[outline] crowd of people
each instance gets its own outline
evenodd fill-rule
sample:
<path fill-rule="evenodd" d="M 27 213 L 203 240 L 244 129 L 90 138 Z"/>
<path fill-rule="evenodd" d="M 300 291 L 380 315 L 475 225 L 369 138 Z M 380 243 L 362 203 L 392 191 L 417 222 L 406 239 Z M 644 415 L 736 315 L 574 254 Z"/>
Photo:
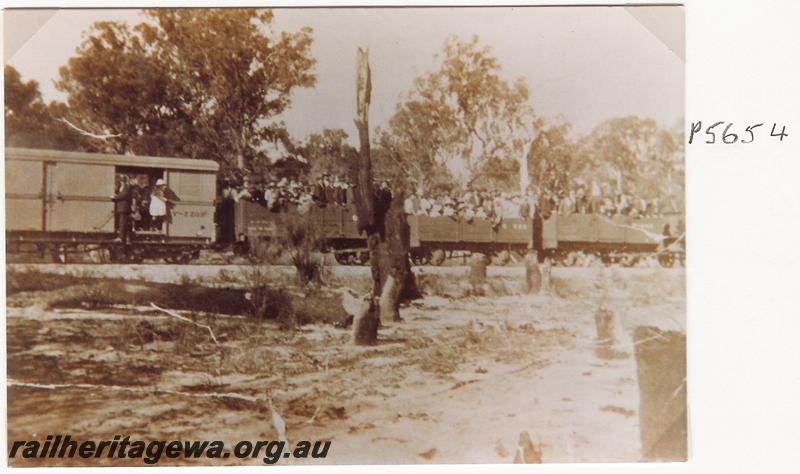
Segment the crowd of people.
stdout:
<path fill-rule="evenodd" d="M 227 186 L 222 191 L 222 200 L 229 199 L 237 202 L 242 199 L 247 199 L 261 204 L 274 211 L 284 210 L 291 206 L 305 208 L 313 204 L 320 206 L 331 204 L 345 205 L 353 202 L 352 186 L 344 180 L 337 176 L 332 176 L 326 173 L 320 176 L 312 186 L 292 178 L 285 178 L 267 180 L 263 186 L 252 186 L 246 178 L 243 186 L 239 187 Z"/>
<path fill-rule="evenodd" d="M 537 210 L 544 219 L 555 213 L 559 215 L 580 214 L 600 214 L 610 217 L 617 215 L 636 217 L 654 217 L 662 214 L 658 199 L 635 198 L 628 193 L 605 194 L 598 192 L 588 192 L 582 185 L 568 191 L 552 192 L 548 190 L 538 192 L 532 188 L 526 192 L 470 191 L 458 194 L 442 193 L 432 195 L 422 195 L 412 191 L 406 199 L 405 208 L 407 214 L 420 216 L 461 218 L 468 222 L 476 218 L 498 222 L 504 218 L 533 218 Z"/>
<path fill-rule="evenodd" d="M 595 181 L 589 184 L 577 183 L 568 190 L 537 189 L 534 185 L 526 192 L 511 192 L 491 190 L 469 190 L 465 192 L 421 193 L 413 189 L 407 190 L 404 206 L 407 215 L 460 218 L 468 222 L 477 219 L 496 221 L 506 218 L 532 218 L 537 211 L 542 217 L 547 218 L 554 213 L 561 215 L 578 214 L 600 214 L 610 217 L 617 215 L 636 217 L 653 217 L 661 215 L 662 209 L 658 198 L 635 197 L 630 193 L 617 190 L 607 183 L 599 184 Z M 353 186 L 341 177 L 323 174 L 312 184 L 306 184 L 292 178 L 284 178 L 267 181 L 262 187 L 257 188 L 246 182 L 242 188 L 227 187 L 223 192 L 223 198 L 236 200 L 247 199 L 261 203 L 271 210 L 278 211 L 294 206 L 305 208 L 313 204 L 323 207 L 327 205 L 346 205 L 354 203 Z M 389 182 L 383 181 L 378 186 L 390 188 Z"/>
<path fill-rule="evenodd" d="M 131 231 L 142 232 L 162 232 L 164 223 L 170 219 L 170 212 L 177 198 L 169 191 L 164 180 L 158 177 L 151 186 L 151 176 L 145 174 L 133 175 L 123 175 L 119 175 L 117 191 L 111 198 L 115 205 L 117 240 L 123 243 L 128 242 Z"/>

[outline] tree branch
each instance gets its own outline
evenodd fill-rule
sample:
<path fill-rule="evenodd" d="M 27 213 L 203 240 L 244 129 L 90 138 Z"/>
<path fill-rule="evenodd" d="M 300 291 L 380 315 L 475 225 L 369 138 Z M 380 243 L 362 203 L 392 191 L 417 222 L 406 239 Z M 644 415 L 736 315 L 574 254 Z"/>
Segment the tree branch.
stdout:
<path fill-rule="evenodd" d="M 101 140 L 105 141 L 111 138 L 117 138 L 123 136 L 120 134 L 98 134 L 86 131 L 78 127 L 70 122 L 64 118 L 59 118 L 58 120 L 66 124 L 71 128 L 75 130 L 82 135 L 92 138 Z"/>

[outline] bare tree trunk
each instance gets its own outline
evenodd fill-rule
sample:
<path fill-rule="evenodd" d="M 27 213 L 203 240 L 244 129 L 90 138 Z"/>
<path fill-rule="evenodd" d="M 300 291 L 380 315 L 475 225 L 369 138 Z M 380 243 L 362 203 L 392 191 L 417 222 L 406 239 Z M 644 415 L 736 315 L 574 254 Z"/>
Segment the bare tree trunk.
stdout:
<path fill-rule="evenodd" d="M 373 301 L 378 301 L 377 310 L 366 312 L 358 325 L 362 330 L 354 328 L 355 344 L 373 344 L 377 338 L 377 327 L 380 321 L 400 321 L 399 306 L 402 296 L 418 297 L 409 259 L 409 233 L 404 211 L 402 193 L 393 193 L 385 189 L 374 190 L 372 183 L 368 113 L 371 90 L 371 81 L 367 50 L 359 49 L 357 57 L 357 117 L 355 121 L 359 136 L 360 150 L 352 161 L 355 165 L 353 172 L 356 184 L 355 195 L 359 229 L 366 233 L 373 281 Z"/>
<path fill-rule="evenodd" d="M 529 144 L 525 149 L 519 161 L 519 178 L 520 192 L 524 194 L 527 192 L 530 185 L 530 177 L 528 163 L 528 158 L 533 148 L 534 144 L 534 140 L 531 140 Z"/>

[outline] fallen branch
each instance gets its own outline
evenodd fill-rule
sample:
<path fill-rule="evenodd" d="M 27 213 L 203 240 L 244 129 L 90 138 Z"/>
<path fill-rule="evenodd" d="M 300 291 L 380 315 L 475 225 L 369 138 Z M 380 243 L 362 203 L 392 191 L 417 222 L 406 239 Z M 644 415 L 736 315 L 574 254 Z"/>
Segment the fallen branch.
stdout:
<path fill-rule="evenodd" d="M 220 345 L 219 344 L 210 326 L 198 323 L 190 319 L 180 315 L 173 311 L 158 307 L 158 306 L 151 302 L 151 307 L 168 315 L 180 320 L 194 325 L 207 330 L 209 333 L 213 341 L 216 345 Z"/>
<path fill-rule="evenodd" d="M 70 122 L 64 118 L 60 118 L 59 120 L 75 130 L 82 135 L 92 138 L 102 140 L 106 140 L 110 138 L 116 138 L 121 136 L 121 134 L 98 134 L 86 131 L 78 127 Z"/>
<path fill-rule="evenodd" d="M 306 424 L 312 424 L 315 420 L 319 413 L 320 413 L 322 405 L 318 405 L 314 413 L 310 419 L 306 421 Z"/>
<path fill-rule="evenodd" d="M 110 385 L 102 385 L 81 383 L 75 384 L 45 384 L 18 382 L 9 379 L 6 384 L 9 387 L 17 387 L 47 390 L 72 389 L 94 390 L 101 389 L 105 390 L 138 393 L 156 393 L 176 395 L 198 398 L 226 398 L 246 401 L 256 403 L 264 402 L 263 400 L 256 397 L 235 393 L 209 392 L 211 393 L 194 392 L 192 393 L 173 390 L 153 388 L 141 388 Z"/>
<path fill-rule="evenodd" d="M 285 443 L 287 442 L 286 433 L 286 424 L 284 420 L 278 411 L 274 408 L 271 394 L 268 394 L 267 397 L 268 405 L 271 412 L 272 422 L 273 426 L 276 430 L 279 440 Z"/>

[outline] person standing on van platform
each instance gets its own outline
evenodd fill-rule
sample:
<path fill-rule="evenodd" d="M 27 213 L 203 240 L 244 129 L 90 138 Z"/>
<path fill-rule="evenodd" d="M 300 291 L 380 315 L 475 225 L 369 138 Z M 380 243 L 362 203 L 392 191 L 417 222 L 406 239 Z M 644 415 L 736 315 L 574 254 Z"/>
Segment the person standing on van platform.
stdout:
<path fill-rule="evenodd" d="M 166 196 L 166 184 L 163 179 L 158 179 L 155 184 L 154 190 L 151 196 L 150 203 L 149 212 L 152 217 L 152 228 L 160 232 L 162 231 L 163 223 L 167 214 L 168 207 L 167 206 L 168 200 Z"/>
<path fill-rule="evenodd" d="M 122 176 L 120 189 L 118 193 L 111 198 L 115 204 L 115 211 L 118 236 L 115 240 L 124 244 L 128 243 L 131 224 L 131 216 L 133 196 L 133 191 L 128 181 L 128 176 Z"/>

